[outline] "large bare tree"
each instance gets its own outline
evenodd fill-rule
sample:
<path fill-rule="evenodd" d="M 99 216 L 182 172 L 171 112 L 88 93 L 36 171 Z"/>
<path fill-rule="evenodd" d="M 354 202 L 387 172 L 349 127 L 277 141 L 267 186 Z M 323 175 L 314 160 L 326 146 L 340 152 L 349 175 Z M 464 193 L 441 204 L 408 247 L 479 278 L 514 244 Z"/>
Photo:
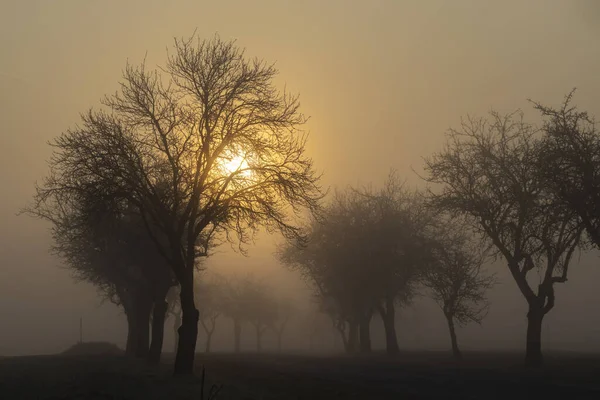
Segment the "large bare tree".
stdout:
<path fill-rule="evenodd" d="M 52 142 L 54 151 L 50 164 L 50 173 L 37 190 L 38 201 L 58 192 L 71 193 L 92 189 L 114 198 L 126 199 L 139 213 L 149 227 L 157 249 L 167 261 L 180 285 L 182 316 L 175 367 L 175 374 L 192 374 L 199 317 L 194 300 L 194 273 L 198 239 L 213 232 L 222 232 L 227 239 L 245 243 L 258 226 L 280 231 L 287 237 L 299 236 L 294 217 L 306 208 L 316 210 L 321 192 L 311 159 L 305 155 L 304 147 L 307 137 L 300 129 L 307 119 L 300 113 L 298 98 L 276 89 L 273 82 L 277 74 L 275 67 L 258 59 L 249 59 L 235 43 L 217 38 L 201 40 L 195 36 L 184 40 L 177 39 L 164 67 L 150 71 L 144 64 L 137 66 L 127 65 L 118 92 L 103 99 L 104 109 L 91 110 L 84 114 L 80 124 L 64 133 Z"/>
<path fill-rule="evenodd" d="M 436 185 L 430 192 L 432 205 L 453 215 L 466 217 L 471 227 L 490 243 L 494 254 L 503 258 L 514 280 L 529 306 L 527 315 L 526 364 L 537 367 L 542 363 L 541 340 L 542 319 L 555 305 L 554 284 L 566 282 L 570 261 L 579 244 L 583 228 L 572 211 L 556 202 L 547 188 L 538 168 L 540 155 L 539 131 L 524 121 L 521 113 L 515 113 L 504 116 L 492 111 L 490 120 L 469 118 L 463 121 L 461 129 L 450 129 L 445 149 L 425 160 L 426 180 Z M 539 284 L 535 284 L 530 273 L 537 271 L 540 278 Z"/>

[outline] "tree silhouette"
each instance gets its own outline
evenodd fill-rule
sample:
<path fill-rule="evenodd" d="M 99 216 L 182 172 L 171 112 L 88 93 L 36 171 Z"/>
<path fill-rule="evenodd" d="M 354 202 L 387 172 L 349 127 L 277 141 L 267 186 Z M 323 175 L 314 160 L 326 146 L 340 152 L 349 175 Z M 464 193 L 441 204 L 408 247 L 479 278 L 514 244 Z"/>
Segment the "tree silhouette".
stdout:
<path fill-rule="evenodd" d="M 364 263 L 369 266 L 369 279 L 373 281 L 373 296 L 380 299 L 375 306 L 383 321 L 386 337 L 386 348 L 389 355 L 399 353 L 395 325 L 396 304 L 402 307 L 410 304 L 417 292 L 417 288 L 422 274 L 431 262 L 429 245 L 424 228 L 428 225 L 432 216 L 423 206 L 420 196 L 405 189 L 396 172 L 391 171 L 382 189 L 376 192 L 364 189 L 361 193 L 365 200 L 365 215 L 369 215 L 369 222 L 362 228 L 364 236 L 362 250 L 365 257 Z"/>
<path fill-rule="evenodd" d="M 224 280 L 224 288 L 221 307 L 222 307 L 222 314 L 233 321 L 234 337 L 234 350 L 236 353 L 241 351 L 241 337 L 243 324 L 249 321 L 246 308 L 247 300 L 251 296 L 249 293 L 254 279 L 251 275 L 244 278 L 232 277 Z"/>
<path fill-rule="evenodd" d="M 198 243 L 205 243 L 212 233 L 223 233 L 225 238 L 243 244 L 259 226 L 281 231 L 286 237 L 298 237 L 300 231 L 296 226 L 293 213 L 305 209 L 316 210 L 321 193 L 312 162 L 304 153 L 306 136 L 300 129 L 306 119 L 299 111 L 298 98 L 276 90 L 273 83 L 278 70 L 258 59 L 248 60 L 234 42 L 225 42 L 216 37 L 208 42 L 192 37 L 187 40 L 175 40 L 174 51 L 169 55 L 165 68 L 149 71 L 143 63 L 137 67 L 126 65 L 119 91 L 102 101 L 109 110 L 91 110 L 84 114 L 80 125 L 64 133 L 52 142 L 54 151 L 50 164 L 50 173 L 37 190 L 37 198 L 44 198 L 56 192 L 77 193 L 84 189 L 99 193 L 105 197 L 125 200 L 134 207 L 144 221 L 157 249 L 167 262 L 180 285 L 182 321 L 174 370 L 176 374 L 192 374 L 199 318 L 194 299 L 194 274 Z"/>
<path fill-rule="evenodd" d="M 322 298 L 321 304 L 324 311 L 330 315 L 343 340 L 348 351 L 355 351 L 357 339 L 361 351 L 370 351 L 370 323 L 374 310 L 381 314 L 386 332 L 387 353 L 396 354 L 398 350 L 395 328 L 395 304 L 407 305 L 414 295 L 419 278 L 419 271 L 426 266 L 428 250 L 420 233 L 426 214 L 422 212 L 416 196 L 404 190 L 396 175 L 391 173 L 383 189 L 378 192 L 368 189 L 359 191 L 352 188 L 344 192 L 338 192 L 322 213 L 322 220 L 314 220 L 309 228 L 308 243 L 301 247 L 290 244 L 280 250 L 280 259 L 284 264 L 300 271 L 306 280 L 313 285 L 318 296 Z"/>
<path fill-rule="evenodd" d="M 278 318 L 277 309 L 277 304 L 271 290 L 266 284 L 255 279 L 246 279 L 244 287 L 244 301 L 243 308 L 247 319 L 254 328 L 256 337 L 256 352 L 262 351 L 262 338 L 269 328 L 273 328 Z"/>
<path fill-rule="evenodd" d="M 480 323 L 487 314 L 489 306 L 486 296 L 486 291 L 495 285 L 495 277 L 491 275 L 485 275 L 482 271 L 482 267 L 485 257 L 477 242 L 470 240 L 465 232 L 469 229 L 455 224 L 449 223 L 438 227 L 432 233 L 434 243 L 431 248 L 435 261 L 424 272 L 422 283 L 430 289 L 432 298 L 442 310 L 447 321 L 451 340 L 452 349 L 454 357 L 460 359 L 461 355 L 455 329 L 455 322 L 462 326 L 470 322 Z"/>
<path fill-rule="evenodd" d="M 464 216 L 471 227 L 490 243 L 493 254 L 503 257 L 520 291 L 529 304 L 526 349 L 526 363 L 531 366 L 538 366 L 542 364 L 541 341 L 542 318 L 555 306 L 554 284 L 566 282 L 570 260 L 580 241 L 582 229 L 578 219 L 571 210 L 556 202 L 546 186 L 538 167 L 541 147 L 537 131 L 530 125 L 524 122 L 521 114 L 511 114 L 504 116 L 492 111 L 490 120 L 469 118 L 463 122 L 460 130 L 449 130 L 446 147 L 440 152 L 425 160 L 426 180 L 439 186 L 439 190 L 430 190 L 431 204 L 453 216 Z M 537 268 L 541 280 L 536 289 L 527 275 Z"/>
<path fill-rule="evenodd" d="M 574 89 L 565 98 L 560 108 L 556 109 L 534 102 L 535 107 L 545 119 L 542 129 L 543 134 L 541 154 L 539 167 L 545 183 L 552 191 L 557 201 L 576 212 L 585 228 L 588 238 L 596 247 L 600 249 L 600 176 L 599 172 L 600 158 L 600 134 L 596 129 L 594 119 L 586 112 L 578 110 L 572 103 L 574 93 Z"/>
<path fill-rule="evenodd" d="M 278 351 L 282 351 L 282 342 L 284 333 L 291 318 L 296 313 L 296 309 L 294 305 L 291 300 L 281 297 L 279 298 L 274 298 L 273 301 L 274 301 L 275 313 L 274 317 L 270 324 L 270 326 L 275 333 L 277 337 L 277 347 Z"/>
<path fill-rule="evenodd" d="M 211 347 L 211 343 L 212 337 L 216 328 L 216 321 L 222 312 L 223 292 L 224 288 L 222 278 L 215 276 L 210 277 L 204 274 L 196 280 L 196 298 L 201 307 L 199 307 L 199 320 L 204 330 L 206 337 L 205 348 L 205 352 L 209 354 Z"/>
<path fill-rule="evenodd" d="M 165 297 L 170 287 L 176 283 L 169 267 L 156 250 L 140 217 L 127 202 L 120 202 L 83 189 L 77 196 L 64 196 L 62 192 L 57 192 L 24 211 L 30 214 L 48 220 L 52 223 L 53 251 L 65 261 L 76 279 L 89 282 L 96 286 L 104 297 L 124 309 L 128 323 L 128 334 L 126 348 L 126 353 L 140 357 L 148 357 L 151 362 L 159 362 L 162 346 L 166 308 Z M 149 321 L 152 314 L 152 342 L 150 343 Z"/>

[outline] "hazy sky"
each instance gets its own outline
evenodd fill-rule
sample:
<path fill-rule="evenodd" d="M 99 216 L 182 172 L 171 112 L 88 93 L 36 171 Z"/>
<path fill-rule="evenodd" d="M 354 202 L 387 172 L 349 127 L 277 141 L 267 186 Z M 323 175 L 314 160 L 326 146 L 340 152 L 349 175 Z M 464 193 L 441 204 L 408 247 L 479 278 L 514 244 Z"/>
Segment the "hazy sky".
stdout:
<path fill-rule="evenodd" d="M 309 150 L 329 186 L 382 181 L 390 168 L 396 168 L 413 183 L 418 182 L 410 167 L 420 170 L 421 158 L 440 148 L 445 129 L 458 123 L 462 114 L 482 115 L 493 107 L 503 112 L 522 107 L 532 121 L 537 118 L 525 99 L 529 98 L 556 105 L 568 91 L 577 86 L 576 104 L 600 115 L 600 45 L 600 2 L 589 0 L 542 0 L 486 1 L 482 0 L 294 1 L 65 1 L 1 0 L 0 7 L 0 182 L 3 188 L 0 203 L 0 355 L 59 351 L 76 341 L 79 316 L 84 315 L 91 340 L 123 341 L 123 318 L 113 306 L 98 306 L 99 301 L 92 287 L 73 283 L 58 261 L 48 255 L 49 236 L 46 224 L 15 213 L 31 199 L 34 182 L 45 174 L 50 150 L 46 142 L 77 122 L 79 113 L 97 104 L 102 95 L 115 91 L 125 61 L 140 62 L 147 52 L 148 64 L 162 63 L 174 36 L 189 36 L 196 29 L 201 37 L 236 38 L 250 55 L 278 62 L 279 83 L 300 94 L 304 113 L 311 117 Z M 596 253 L 574 265 L 570 281 L 558 290 L 557 306 L 548 317 L 544 339 L 566 348 L 575 348 L 580 341 L 600 351 L 600 293 L 596 288 L 600 278 L 600 268 Z M 524 340 L 525 304 L 512 281 L 504 276 L 503 283 L 492 295 L 493 309 L 483 326 L 464 330 L 464 345 L 520 347 Z M 271 256 L 271 238 L 262 238 L 248 259 L 221 254 L 210 263 L 216 268 L 262 271 L 286 278 Z M 419 308 L 405 312 L 421 325 L 421 346 L 446 345 L 447 337 L 441 316 L 434 312 L 419 317 Z"/>

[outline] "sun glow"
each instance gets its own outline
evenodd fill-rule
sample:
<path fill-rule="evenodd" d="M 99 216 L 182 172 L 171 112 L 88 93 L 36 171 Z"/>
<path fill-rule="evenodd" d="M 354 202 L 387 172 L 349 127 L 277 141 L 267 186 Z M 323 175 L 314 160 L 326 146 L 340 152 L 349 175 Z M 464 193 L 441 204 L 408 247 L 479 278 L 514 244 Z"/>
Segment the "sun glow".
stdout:
<path fill-rule="evenodd" d="M 232 174 L 237 172 L 238 175 L 243 176 L 249 176 L 251 172 L 248 168 L 249 166 L 244 156 L 236 156 L 230 158 L 224 159 L 222 165 L 223 168 L 228 175 Z"/>

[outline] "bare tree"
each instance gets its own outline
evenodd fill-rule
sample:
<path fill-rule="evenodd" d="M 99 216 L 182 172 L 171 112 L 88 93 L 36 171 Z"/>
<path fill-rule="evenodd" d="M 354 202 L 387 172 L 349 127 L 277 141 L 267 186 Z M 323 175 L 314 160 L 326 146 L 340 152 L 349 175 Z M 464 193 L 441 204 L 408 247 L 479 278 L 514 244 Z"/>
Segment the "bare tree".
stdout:
<path fill-rule="evenodd" d="M 373 306 L 369 301 L 362 286 L 363 282 L 361 278 L 365 273 L 364 268 L 358 268 L 358 262 L 352 251 L 358 244 L 357 229 L 348 230 L 342 225 L 345 221 L 340 210 L 347 210 L 341 207 L 335 206 L 341 203 L 336 203 L 327 207 L 322 221 L 314 219 L 309 229 L 308 239 L 306 243 L 287 242 L 279 251 L 279 258 L 283 264 L 294 270 L 298 270 L 306 281 L 314 287 L 315 294 L 326 312 L 335 320 L 348 352 L 358 351 L 358 339 L 359 321 L 363 318 L 362 314 L 368 312 L 372 313 Z M 346 200 L 338 193 L 335 202 Z M 344 236 L 347 231 L 348 235 Z"/>
<path fill-rule="evenodd" d="M 482 267 L 486 254 L 480 250 L 478 242 L 469 241 L 464 228 L 463 229 L 453 221 L 446 220 L 447 225 L 441 226 L 434 230 L 435 237 L 431 238 L 437 242 L 431 248 L 436 261 L 424 271 L 423 284 L 430 289 L 432 297 L 442 310 L 447 321 L 451 340 L 451 344 L 454 357 L 460 359 L 461 355 L 455 329 L 455 321 L 461 326 L 471 322 L 481 323 L 483 319 L 487 314 L 489 307 L 485 292 L 495 284 L 495 276 L 483 274 Z"/>
<path fill-rule="evenodd" d="M 534 101 L 535 107 L 545 119 L 542 130 L 543 136 L 541 154 L 539 167 L 545 183 L 552 191 L 557 200 L 567 207 L 575 211 L 581 220 L 588 237 L 595 247 L 600 248 L 600 168 L 600 132 L 596 129 L 595 120 L 587 112 L 578 110 L 576 106 L 572 106 L 574 90 L 567 95 L 559 108 L 548 107 Z"/>
<path fill-rule="evenodd" d="M 253 280 L 252 275 L 243 278 L 237 277 L 230 277 L 224 280 L 224 287 L 221 307 L 223 316 L 231 319 L 233 323 L 234 335 L 234 350 L 236 353 L 241 351 L 241 337 L 243 325 L 248 322 L 248 317 L 246 305 L 249 297 L 249 289 Z"/>
<path fill-rule="evenodd" d="M 279 230 L 288 238 L 300 236 L 293 212 L 317 208 L 321 193 L 312 162 L 303 152 L 307 136 L 300 130 L 306 119 L 299 111 L 298 98 L 277 90 L 272 83 L 278 72 L 273 66 L 256 59 L 248 60 L 235 43 L 222 41 L 217 37 L 206 42 L 193 37 L 187 40 L 177 40 L 164 68 L 149 72 L 143 63 L 138 68 L 127 64 L 119 92 L 102 100 L 108 110 L 91 110 L 82 116 L 82 123 L 51 142 L 54 149 L 49 174 L 37 191 L 38 202 L 58 192 L 69 194 L 90 190 L 113 198 L 126 200 L 134 206 L 150 229 L 156 248 L 168 262 L 180 286 L 182 316 L 175 367 L 175 374 L 192 374 L 199 318 L 194 299 L 194 274 L 198 243 L 208 243 L 202 238 L 221 231 L 228 240 L 246 243 L 258 226 L 266 226 L 268 230 Z"/>
<path fill-rule="evenodd" d="M 438 209 L 467 218 L 469 225 L 489 243 L 495 255 L 503 257 L 512 276 L 529 305 L 526 347 L 526 364 L 537 367 L 542 364 L 541 341 L 542 318 L 555 306 L 554 284 L 566 282 L 570 260 L 579 243 L 582 231 L 581 225 L 572 211 L 556 203 L 546 187 L 539 170 L 540 145 L 537 131 L 530 125 L 524 122 L 522 115 L 513 113 L 504 117 L 492 111 L 490 120 L 469 118 L 463 122 L 460 130 L 449 130 L 446 148 L 425 161 L 426 181 L 438 185 L 439 190 L 430 190 L 431 202 Z M 527 274 L 537 269 L 541 279 L 536 290 Z"/>
<path fill-rule="evenodd" d="M 296 309 L 293 304 L 289 299 L 281 298 L 282 297 L 275 299 L 275 317 L 271 323 L 271 327 L 275 333 L 277 337 L 277 347 L 278 351 L 282 352 L 282 344 L 283 336 L 289 321 L 296 311 Z"/>
<path fill-rule="evenodd" d="M 368 222 L 362 229 L 364 237 L 362 249 L 366 257 L 364 263 L 368 266 L 370 278 L 374 283 L 372 296 L 379 299 L 376 308 L 383 321 L 386 337 L 386 349 L 388 354 L 393 355 L 399 353 L 395 323 L 396 306 L 404 307 L 410 304 L 416 294 L 421 275 L 432 261 L 425 229 L 433 217 L 424 207 L 418 193 L 407 190 L 395 171 L 391 171 L 379 192 L 368 189 L 360 191 L 365 203 L 362 213 L 368 217 Z"/>
<path fill-rule="evenodd" d="M 415 293 L 420 270 L 426 266 L 428 250 L 420 232 L 426 218 L 416 196 L 405 190 L 395 173 L 391 173 L 383 188 L 377 192 L 370 189 L 356 190 L 351 188 L 344 192 L 338 192 L 323 212 L 321 220 L 315 220 L 309 228 L 309 241 L 303 248 L 290 244 L 280 250 L 280 259 L 284 264 L 300 271 L 306 280 L 314 286 L 317 295 L 322 298 L 322 303 L 340 334 L 348 351 L 354 351 L 357 336 L 360 351 L 370 351 L 370 324 L 374 311 L 379 312 L 384 322 L 387 350 L 390 355 L 399 352 L 395 328 L 395 306 L 409 304 Z"/>
<path fill-rule="evenodd" d="M 140 357 L 148 357 L 151 362 L 159 362 L 162 346 L 166 308 L 165 297 L 170 287 L 176 283 L 169 267 L 154 248 L 152 241 L 140 217 L 128 203 L 105 197 L 97 193 L 83 191 L 77 196 L 65 196 L 58 192 L 53 196 L 23 211 L 29 214 L 48 220 L 52 223 L 53 251 L 64 260 L 76 279 L 89 282 L 96 286 L 104 297 L 124 309 L 128 324 L 128 333 L 126 353 Z M 149 319 L 152 314 L 152 342 L 150 343 Z"/>
<path fill-rule="evenodd" d="M 247 277 L 244 282 L 242 298 L 243 300 L 242 308 L 244 311 L 246 319 L 255 328 L 256 346 L 256 352 L 262 351 L 262 338 L 269 328 L 272 328 L 277 318 L 277 304 L 271 288 L 265 282 L 252 277 Z"/>
<path fill-rule="evenodd" d="M 212 336 L 216 328 L 216 322 L 222 311 L 222 300 L 224 287 L 220 278 L 215 276 L 210 277 L 204 274 L 196 280 L 196 296 L 197 302 L 201 305 L 199 308 L 199 321 L 202 326 L 206 336 L 205 349 L 206 354 L 210 352 Z"/>

